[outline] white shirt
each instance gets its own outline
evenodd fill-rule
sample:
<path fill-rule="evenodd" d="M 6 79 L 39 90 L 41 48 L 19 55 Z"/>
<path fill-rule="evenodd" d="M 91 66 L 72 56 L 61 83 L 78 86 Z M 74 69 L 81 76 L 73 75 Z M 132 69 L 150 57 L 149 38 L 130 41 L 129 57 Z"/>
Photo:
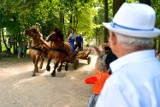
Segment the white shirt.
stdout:
<path fill-rule="evenodd" d="M 146 50 L 144 51 L 140 51 L 129 54 L 122 57 L 116 60 L 110 64 L 113 73 L 106 81 L 100 95 L 96 105 L 96 107 L 160 107 L 160 63 L 156 57 L 155 56 L 155 51 L 153 50 Z"/>
<path fill-rule="evenodd" d="M 76 35 L 71 33 L 69 36 L 69 39 L 75 39 L 76 37 Z"/>

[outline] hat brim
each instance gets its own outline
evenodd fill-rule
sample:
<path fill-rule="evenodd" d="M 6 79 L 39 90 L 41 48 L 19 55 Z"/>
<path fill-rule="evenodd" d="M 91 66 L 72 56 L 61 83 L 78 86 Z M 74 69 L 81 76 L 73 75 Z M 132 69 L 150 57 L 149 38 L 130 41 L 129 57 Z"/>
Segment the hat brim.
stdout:
<path fill-rule="evenodd" d="M 129 30 L 117 28 L 113 28 L 111 25 L 111 21 L 110 23 L 107 23 L 103 22 L 103 25 L 108 29 L 111 31 L 116 32 L 114 33 L 119 33 L 120 34 L 129 36 L 133 37 L 144 38 L 155 38 L 159 36 L 160 34 L 160 30 L 156 28 L 155 28 L 151 31 L 141 31 Z"/>

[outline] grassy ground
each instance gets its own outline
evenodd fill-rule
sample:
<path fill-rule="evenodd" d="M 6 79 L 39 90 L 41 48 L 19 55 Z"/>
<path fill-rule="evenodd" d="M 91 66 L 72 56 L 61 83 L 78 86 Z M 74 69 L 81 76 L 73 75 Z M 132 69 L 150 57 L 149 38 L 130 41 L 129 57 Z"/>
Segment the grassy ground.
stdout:
<path fill-rule="evenodd" d="M 0 60 L 0 62 L 4 62 L 15 63 L 15 64 L 18 63 L 31 61 L 31 59 L 29 55 L 28 55 L 24 58 L 17 58 L 17 55 L 13 55 L 10 57 L 4 57 L 6 58 L 2 57 Z"/>

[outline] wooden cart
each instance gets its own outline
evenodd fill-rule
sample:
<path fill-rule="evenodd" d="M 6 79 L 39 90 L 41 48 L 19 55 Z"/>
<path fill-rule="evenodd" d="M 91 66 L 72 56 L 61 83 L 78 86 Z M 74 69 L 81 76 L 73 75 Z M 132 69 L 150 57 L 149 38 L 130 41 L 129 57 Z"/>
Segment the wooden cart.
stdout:
<path fill-rule="evenodd" d="M 76 58 L 81 59 L 87 60 L 87 62 L 89 65 L 91 61 L 91 57 L 89 56 L 88 55 L 92 52 L 90 51 L 86 50 L 88 51 L 79 51 L 76 56 Z"/>

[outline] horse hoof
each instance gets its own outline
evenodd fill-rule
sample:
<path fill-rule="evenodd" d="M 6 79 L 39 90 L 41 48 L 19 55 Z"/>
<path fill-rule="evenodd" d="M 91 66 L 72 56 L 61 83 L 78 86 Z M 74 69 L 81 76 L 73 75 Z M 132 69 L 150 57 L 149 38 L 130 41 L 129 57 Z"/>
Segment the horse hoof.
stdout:
<path fill-rule="evenodd" d="M 50 66 L 48 66 L 46 67 L 47 71 L 50 71 Z"/>
<path fill-rule="evenodd" d="M 37 75 L 33 74 L 32 77 L 33 75 L 33 77 Z"/>
<path fill-rule="evenodd" d="M 65 69 L 66 72 L 68 70 L 68 66 L 66 66 Z"/>
<path fill-rule="evenodd" d="M 55 77 L 55 74 L 51 74 L 52 77 Z"/>
<path fill-rule="evenodd" d="M 65 71 L 69 70 L 68 69 L 68 65 L 69 67 L 68 63 L 68 61 L 65 66 Z"/>
<path fill-rule="evenodd" d="M 61 72 L 61 69 L 57 69 L 58 72 Z"/>

